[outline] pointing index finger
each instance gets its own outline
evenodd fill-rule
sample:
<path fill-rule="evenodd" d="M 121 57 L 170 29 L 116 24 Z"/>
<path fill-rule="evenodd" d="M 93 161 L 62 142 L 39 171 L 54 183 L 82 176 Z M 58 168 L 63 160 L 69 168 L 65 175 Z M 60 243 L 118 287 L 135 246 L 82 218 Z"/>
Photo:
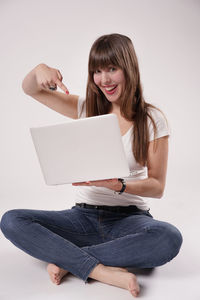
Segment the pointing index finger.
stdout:
<path fill-rule="evenodd" d="M 67 88 L 61 81 L 57 79 L 56 84 L 58 85 L 56 86 L 60 86 L 58 87 L 64 91 L 64 93 L 69 94 L 69 92 Z"/>

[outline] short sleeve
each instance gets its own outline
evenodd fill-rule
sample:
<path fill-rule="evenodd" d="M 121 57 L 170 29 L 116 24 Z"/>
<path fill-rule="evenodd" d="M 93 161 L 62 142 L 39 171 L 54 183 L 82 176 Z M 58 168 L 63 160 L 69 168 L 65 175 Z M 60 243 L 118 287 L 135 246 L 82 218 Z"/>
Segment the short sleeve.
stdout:
<path fill-rule="evenodd" d="M 154 141 L 152 140 L 157 139 L 166 136 L 170 135 L 170 130 L 169 125 L 166 118 L 165 117 L 161 111 L 152 108 L 150 111 L 150 115 L 151 115 L 155 123 L 157 131 L 155 137 L 154 134 L 154 129 L 152 121 L 151 122 L 150 118 L 148 119 L 149 133 L 149 141 Z"/>
<path fill-rule="evenodd" d="M 84 97 L 80 96 L 79 95 L 78 102 L 78 118 L 85 118 L 86 116 L 86 105 L 85 101 L 86 102 Z"/>

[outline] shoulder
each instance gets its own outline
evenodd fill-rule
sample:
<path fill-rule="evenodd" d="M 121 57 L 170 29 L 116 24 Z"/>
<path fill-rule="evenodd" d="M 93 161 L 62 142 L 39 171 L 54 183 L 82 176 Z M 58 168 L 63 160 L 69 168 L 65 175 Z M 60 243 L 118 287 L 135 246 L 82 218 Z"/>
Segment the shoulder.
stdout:
<path fill-rule="evenodd" d="M 164 113 L 157 108 L 148 107 L 148 112 L 151 117 L 148 117 L 149 138 L 149 142 L 153 140 L 161 137 L 170 135 L 170 130 L 168 122 L 166 117 Z M 154 127 L 151 118 L 154 120 L 156 132 L 154 134 Z"/>
<path fill-rule="evenodd" d="M 149 107 L 148 110 L 148 114 L 153 118 L 155 122 L 159 119 L 165 119 L 166 121 L 166 117 L 163 112 L 159 109 L 155 107 Z"/>

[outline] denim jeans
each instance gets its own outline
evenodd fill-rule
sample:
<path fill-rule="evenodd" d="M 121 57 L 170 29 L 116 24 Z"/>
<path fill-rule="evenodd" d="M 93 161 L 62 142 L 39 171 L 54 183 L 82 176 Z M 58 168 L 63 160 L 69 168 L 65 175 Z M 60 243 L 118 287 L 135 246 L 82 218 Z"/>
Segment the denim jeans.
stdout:
<path fill-rule="evenodd" d="M 123 267 L 150 268 L 162 265 L 168 262 L 178 254 L 182 243 L 182 238 L 181 234 L 176 227 L 168 223 L 160 221 L 154 219 L 148 211 L 141 210 L 125 213 L 114 212 L 74 206 L 70 209 L 59 211 L 45 211 L 39 210 L 17 209 L 6 212 L 3 216 L 1 222 L 1 229 L 6 238 L 10 240 L 13 244 L 30 255 L 45 262 L 52 263 L 72 273 L 86 282 L 89 275 L 96 265 L 100 263 L 106 266 Z"/>

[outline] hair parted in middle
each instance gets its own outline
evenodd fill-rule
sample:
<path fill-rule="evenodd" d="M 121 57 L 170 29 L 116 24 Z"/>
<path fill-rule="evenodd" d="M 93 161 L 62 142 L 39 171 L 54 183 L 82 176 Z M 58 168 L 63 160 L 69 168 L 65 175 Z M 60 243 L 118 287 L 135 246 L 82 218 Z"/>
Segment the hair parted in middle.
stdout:
<path fill-rule="evenodd" d="M 157 108 L 144 101 L 140 78 L 139 66 L 133 44 L 130 38 L 121 34 L 113 33 L 115 34 L 104 35 L 100 37 L 95 41 L 90 50 L 88 66 L 88 78 L 86 96 L 86 116 L 88 117 L 106 114 L 110 112 L 112 105 L 106 98 L 102 91 L 95 85 L 93 77 L 96 70 L 100 68 L 103 69 L 111 65 L 115 67 L 119 68 L 123 71 L 125 80 L 125 86 L 120 97 L 120 110 L 123 117 L 129 121 L 133 121 L 133 143 L 132 147 L 135 158 L 138 163 L 145 166 L 147 162 L 149 140 L 148 121 L 148 116 L 152 122 L 154 130 L 154 137 L 156 133 L 156 125 L 151 115 L 148 110 L 148 108 Z"/>

